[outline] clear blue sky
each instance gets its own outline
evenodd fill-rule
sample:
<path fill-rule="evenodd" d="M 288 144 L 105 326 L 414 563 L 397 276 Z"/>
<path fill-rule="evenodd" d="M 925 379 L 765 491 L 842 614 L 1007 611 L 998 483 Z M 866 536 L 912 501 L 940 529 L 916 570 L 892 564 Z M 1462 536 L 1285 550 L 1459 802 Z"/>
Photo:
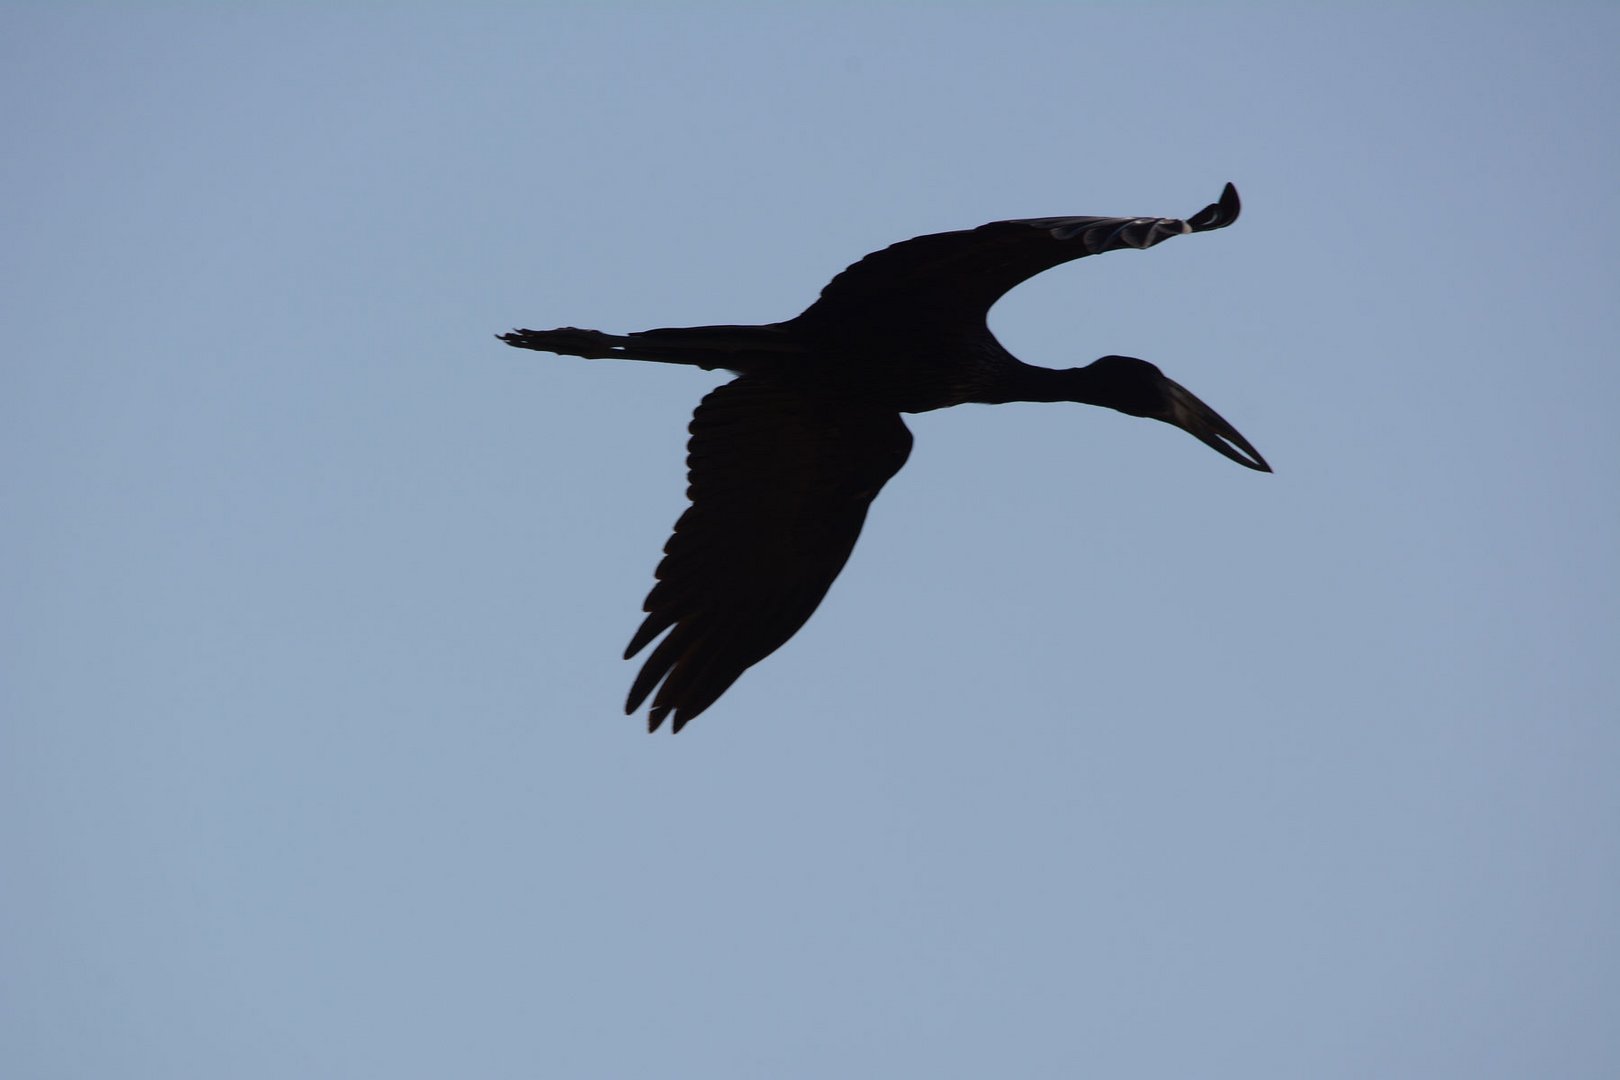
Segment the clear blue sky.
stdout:
<path fill-rule="evenodd" d="M 426 6 L 10 5 L 0 11 L 5 390 L 0 402 L 0 867 L 0 1073 L 9 1078 L 875 1077 L 1592 1078 L 1620 1076 L 1620 568 L 1618 8 L 1607 5 L 1073 5 Z M 1012 216 L 1192 213 L 1234 180 L 1247 205 L 1235 228 L 1054 270 L 998 305 L 992 324 L 1024 360 L 1068 367 L 1114 351 L 1150 358 L 1236 423 L 1278 470 L 1249 473 L 1166 426 L 1072 405 L 968 407 L 915 417 L 916 453 L 877 504 L 851 564 L 809 626 L 676 739 L 618 712 L 633 669 L 619 659 L 682 495 L 686 419 L 715 374 L 515 352 L 491 336 L 514 326 L 640 327 L 787 318 L 853 258 L 903 238 Z"/>

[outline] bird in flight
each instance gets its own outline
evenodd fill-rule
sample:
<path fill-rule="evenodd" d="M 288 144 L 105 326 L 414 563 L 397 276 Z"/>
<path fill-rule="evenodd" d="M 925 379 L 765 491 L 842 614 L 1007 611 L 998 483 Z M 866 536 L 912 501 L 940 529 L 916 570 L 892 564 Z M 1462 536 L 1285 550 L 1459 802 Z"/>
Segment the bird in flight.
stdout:
<path fill-rule="evenodd" d="M 674 527 L 644 606 L 646 616 L 624 653 L 627 660 L 660 637 L 630 688 L 625 711 L 632 715 L 650 695 L 649 732 L 670 717 L 675 733 L 714 703 L 744 671 L 782 646 L 811 616 L 851 553 L 872 501 L 908 458 L 913 438 L 900 416 L 966 403 L 1073 402 L 1100 406 L 1176 425 L 1238 464 L 1267 473 L 1271 467 L 1238 431 L 1196 397 L 1145 360 L 1111 354 L 1081 368 L 1057 370 L 1024 364 L 1002 347 L 986 325 L 990 307 L 1014 286 L 1045 270 L 1079 258 L 1125 248 L 1146 249 L 1174 236 L 1223 228 L 1238 218 L 1237 190 L 1228 183 L 1219 200 L 1187 219 L 1056 217 L 992 222 L 974 229 L 920 236 L 868 255 L 837 275 L 803 314 L 779 323 L 654 329 L 618 335 L 570 327 L 500 334 L 508 345 L 591 359 L 638 360 L 728 370 L 738 376 L 705 396 L 690 423 L 688 506 Z"/>

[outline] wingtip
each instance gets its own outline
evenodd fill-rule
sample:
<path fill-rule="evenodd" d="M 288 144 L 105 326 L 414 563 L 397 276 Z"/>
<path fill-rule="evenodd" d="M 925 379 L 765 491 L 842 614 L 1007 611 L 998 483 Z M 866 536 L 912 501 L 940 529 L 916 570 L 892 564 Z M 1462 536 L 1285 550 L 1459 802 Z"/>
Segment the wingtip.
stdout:
<path fill-rule="evenodd" d="M 673 716 L 670 730 L 672 735 L 679 734 L 682 729 L 693 716 L 685 715 L 668 705 L 655 705 L 649 709 L 648 718 L 648 734 L 656 733 L 666 718 Z"/>
<path fill-rule="evenodd" d="M 1187 220 L 1188 230 L 1194 232 L 1208 231 L 1225 227 L 1233 223 L 1241 213 L 1241 202 L 1234 184 L 1229 181 L 1225 186 L 1218 201 L 1207 206 Z"/>

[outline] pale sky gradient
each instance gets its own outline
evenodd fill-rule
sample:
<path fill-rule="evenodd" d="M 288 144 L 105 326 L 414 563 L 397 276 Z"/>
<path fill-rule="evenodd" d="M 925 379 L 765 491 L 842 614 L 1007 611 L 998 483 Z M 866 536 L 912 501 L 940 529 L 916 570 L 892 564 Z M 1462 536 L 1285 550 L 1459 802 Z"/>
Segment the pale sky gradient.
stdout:
<path fill-rule="evenodd" d="M 1609 1078 L 1620 1075 L 1620 303 L 1619 9 L 1611 5 L 908 5 L 8 5 L 0 9 L 5 394 L 0 399 L 0 1076 L 25 1080 L 440 1078 Z M 491 337 L 513 326 L 631 328 L 787 318 L 849 261 L 902 238 L 1015 216 L 1191 214 L 1235 181 L 1246 207 L 1234 228 L 1053 270 L 998 305 L 992 324 L 1016 355 L 1059 367 L 1118 352 L 1150 358 L 1232 421 L 1278 470 L 1249 473 L 1166 426 L 1072 405 L 966 407 L 912 418 L 916 452 L 876 505 L 852 562 L 808 627 L 675 739 L 619 714 L 634 667 L 619 660 L 682 496 L 685 423 L 715 374 L 515 352 Z"/>

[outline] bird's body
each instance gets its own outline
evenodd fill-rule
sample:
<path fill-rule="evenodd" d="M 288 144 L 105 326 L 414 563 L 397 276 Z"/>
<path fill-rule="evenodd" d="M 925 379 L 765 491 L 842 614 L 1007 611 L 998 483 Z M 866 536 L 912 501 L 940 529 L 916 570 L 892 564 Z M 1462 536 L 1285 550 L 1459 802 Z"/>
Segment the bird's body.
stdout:
<path fill-rule="evenodd" d="M 667 632 L 645 662 L 630 691 L 627 713 L 652 694 L 649 731 L 671 715 L 675 732 L 708 706 L 745 670 L 785 643 L 812 614 L 851 552 L 873 497 L 906 461 L 913 441 L 900 416 L 971 402 L 1075 401 L 1173 422 L 1242 465 L 1269 472 L 1265 461 L 1228 423 L 1145 361 L 1111 355 L 1082 368 L 1059 370 L 1024 365 L 999 344 L 985 322 L 991 305 L 1019 282 L 1060 263 L 1117 248 L 1147 248 L 1171 236 L 1220 228 L 1236 219 L 1240 205 L 1230 184 L 1219 201 L 1189 219 L 1053 218 L 997 222 L 972 230 L 918 237 L 867 256 L 833 279 L 810 309 L 784 323 L 658 329 L 618 336 L 573 328 L 503 334 L 510 345 L 583 357 L 633 359 L 730 370 L 739 376 L 705 396 L 692 420 L 688 462 L 692 504 L 677 522 L 644 609 L 648 615 L 626 650 L 627 659 Z"/>

